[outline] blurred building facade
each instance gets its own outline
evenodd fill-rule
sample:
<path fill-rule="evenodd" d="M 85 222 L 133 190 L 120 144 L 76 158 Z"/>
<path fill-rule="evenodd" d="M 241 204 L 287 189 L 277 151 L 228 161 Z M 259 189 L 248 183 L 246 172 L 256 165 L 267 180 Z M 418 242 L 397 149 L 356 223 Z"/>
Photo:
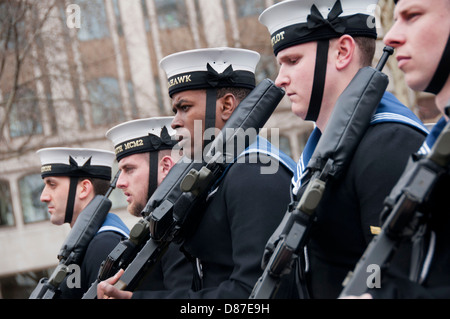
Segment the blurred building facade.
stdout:
<path fill-rule="evenodd" d="M 28 14 L 46 17 L 38 36 L 31 36 L 28 58 L 24 60 L 15 94 L 16 98 L 11 110 L 5 108 L 12 91 L 13 59 L 6 64 L 4 75 L 0 79 L 0 116 L 7 119 L 1 127 L 0 166 L 0 298 L 26 298 L 41 277 L 48 274 L 57 263 L 56 256 L 70 228 L 66 225 L 58 227 L 51 224 L 46 208 L 39 199 L 43 185 L 40 175 L 40 166 L 36 151 L 44 147 L 85 147 L 112 150 L 112 145 L 105 137 L 106 131 L 118 123 L 139 118 L 172 115 L 165 76 L 158 64 L 163 57 L 174 52 L 197 48 L 227 46 L 255 50 L 262 55 L 257 70 L 257 83 L 265 78 L 276 79 L 277 65 L 273 56 L 266 28 L 258 22 L 258 16 L 265 8 L 279 1 L 263 0 L 44 0 Z M 312 129 L 312 124 L 299 119 L 290 112 L 290 102 L 284 98 L 266 125 L 267 136 L 286 153 L 297 160 Z M 126 213 L 126 203 L 119 189 L 111 195 L 114 210 L 131 228 L 138 219 Z M 394 80 L 388 89 L 395 91 L 395 77 L 391 73 L 392 67 L 385 69 Z M 414 98 L 413 106 L 418 100 L 411 91 L 406 93 L 407 98 Z M 383 45 L 380 41 L 375 58 L 380 56 Z M 427 110 L 426 117 L 433 118 L 434 114 Z M 424 104 L 431 103 L 423 96 Z M 280 129 L 275 135 L 272 128 Z"/>

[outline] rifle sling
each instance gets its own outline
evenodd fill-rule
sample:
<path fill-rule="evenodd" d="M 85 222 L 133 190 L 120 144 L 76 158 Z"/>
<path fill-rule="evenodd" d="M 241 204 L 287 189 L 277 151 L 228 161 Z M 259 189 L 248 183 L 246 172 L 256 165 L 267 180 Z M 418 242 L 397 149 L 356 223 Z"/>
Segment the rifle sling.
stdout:
<path fill-rule="evenodd" d="M 324 89 L 328 56 L 329 39 L 317 41 L 316 58 L 313 83 L 308 111 L 305 120 L 316 121 L 320 112 Z"/>
<path fill-rule="evenodd" d="M 74 176 L 70 177 L 70 183 L 68 197 L 66 205 L 65 218 L 64 222 L 70 224 L 72 221 L 74 205 L 76 194 L 76 188 L 78 181 L 78 177 L 72 177 Z"/>

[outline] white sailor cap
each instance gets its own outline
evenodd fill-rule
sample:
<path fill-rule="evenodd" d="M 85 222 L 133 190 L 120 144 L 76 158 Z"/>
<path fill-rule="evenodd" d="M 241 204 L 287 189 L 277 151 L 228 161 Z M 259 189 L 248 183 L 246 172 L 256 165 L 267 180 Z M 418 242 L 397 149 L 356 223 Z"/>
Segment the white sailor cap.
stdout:
<path fill-rule="evenodd" d="M 41 163 L 41 174 L 42 178 L 49 176 L 87 177 L 99 178 L 107 180 L 111 180 L 111 170 L 115 157 L 113 152 L 104 150 L 84 148 L 70 148 L 56 147 L 54 148 L 46 148 L 38 150 L 37 153 L 39 155 Z"/>
<path fill-rule="evenodd" d="M 374 13 L 378 0 L 294 0 L 280 2 L 266 9 L 259 17 L 259 21 L 267 27 L 271 36 L 271 42 L 276 56 L 279 51 L 291 46 L 312 41 L 335 38 L 347 33 L 352 36 L 362 36 L 377 39 L 376 27 L 374 21 Z"/>
<path fill-rule="evenodd" d="M 224 47 L 210 48 L 190 50 L 172 54 L 164 58 L 160 62 L 160 66 L 166 73 L 168 80 L 169 95 L 171 96 L 175 93 L 180 91 L 196 89 L 205 89 L 217 87 L 236 87 L 253 89 L 255 86 L 255 70 L 260 58 L 260 54 L 252 50 Z"/>
<path fill-rule="evenodd" d="M 134 154 L 156 151 L 166 149 L 172 149 L 177 142 L 173 137 L 176 131 L 171 128 L 172 116 L 168 116 L 166 117 L 156 117 L 134 120 L 123 123 L 116 126 L 107 131 L 106 137 L 114 143 L 116 157 L 119 162 L 121 158 Z"/>

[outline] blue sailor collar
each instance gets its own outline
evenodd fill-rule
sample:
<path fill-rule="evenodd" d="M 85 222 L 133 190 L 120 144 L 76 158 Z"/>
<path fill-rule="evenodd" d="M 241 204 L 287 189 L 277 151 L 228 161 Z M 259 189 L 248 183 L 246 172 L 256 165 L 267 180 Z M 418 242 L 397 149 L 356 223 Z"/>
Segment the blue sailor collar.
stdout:
<path fill-rule="evenodd" d="M 238 157 L 239 158 L 247 154 L 256 153 L 264 154 L 272 157 L 279 161 L 279 162 L 294 174 L 296 165 L 295 161 L 286 154 L 274 146 L 266 139 L 260 136 L 257 136 L 256 141 L 249 146 L 245 151 L 241 153 Z"/>
<path fill-rule="evenodd" d="M 111 231 L 116 232 L 127 238 L 129 237 L 129 230 L 128 228 L 118 216 L 112 213 L 108 213 L 106 218 L 103 224 L 98 231 L 97 234 L 103 232 L 107 231 Z"/>
<path fill-rule="evenodd" d="M 217 187 L 228 171 L 231 166 L 238 161 L 238 159 L 248 154 L 256 154 L 261 153 L 270 156 L 275 159 L 281 164 L 285 167 L 294 175 L 296 165 L 295 161 L 286 154 L 274 146 L 266 139 L 258 135 L 255 141 L 249 146 L 238 156 L 234 159 L 233 163 L 229 164 L 224 171 L 222 175 L 215 183 L 211 189 L 208 196 L 211 196 L 217 191 L 218 187 Z"/>
<path fill-rule="evenodd" d="M 386 91 L 383 96 L 377 109 L 371 119 L 370 125 L 388 122 L 403 123 L 419 130 L 426 134 L 430 133 L 420 120 L 409 108 L 405 106 L 391 93 Z M 316 127 L 311 134 L 297 164 L 296 170 L 292 179 L 292 193 L 296 195 L 301 186 L 302 180 L 307 174 L 306 167 L 316 147 L 321 136 L 320 130 Z"/>
<path fill-rule="evenodd" d="M 306 168 L 308 163 L 311 158 L 314 151 L 322 134 L 319 128 L 316 126 L 310 135 L 298 162 L 296 166 L 296 170 L 294 171 L 294 175 L 292 178 L 293 189 L 293 193 L 296 194 L 300 188 L 302 180 L 306 175 Z"/>
<path fill-rule="evenodd" d="M 386 91 L 383 96 L 377 109 L 375 113 L 371 119 L 371 125 L 386 122 L 396 122 L 406 124 L 415 128 L 421 131 L 426 134 L 430 132 L 421 121 L 409 108 L 404 105 L 391 93 Z"/>
<path fill-rule="evenodd" d="M 425 155 L 429 153 L 435 142 L 447 123 L 447 121 L 444 116 L 442 116 L 439 121 L 435 124 L 431 130 L 430 134 L 427 137 L 418 152 L 418 154 L 420 154 Z"/>

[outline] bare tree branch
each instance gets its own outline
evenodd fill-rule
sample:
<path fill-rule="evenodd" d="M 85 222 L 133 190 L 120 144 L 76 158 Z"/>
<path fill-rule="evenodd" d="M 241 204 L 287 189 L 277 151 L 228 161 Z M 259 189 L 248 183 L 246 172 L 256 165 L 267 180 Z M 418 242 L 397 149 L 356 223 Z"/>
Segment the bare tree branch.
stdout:
<path fill-rule="evenodd" d="M 10 151 L 8 142 L 4 135 L 5 127 L 9 122 L 11 113 L 17 101 L 17 91 L 20 87 L 19 82 L 20 76 L 23 71 L 24 60 L 30 57 L 30 51 L 33 45 L 35 45 L 37 37 L 41 34 L 42 28 L 48 19 L 51 11 L 56 6 L 56 1 L 45 7 L 42 18 L 39 18 L 38 2 L 24 1 L 10 1 L 2 3 L 2 9 L 7 9 L 7 14 L 2 24 L 2 31 L 0 35 L 7 34 L 4 40 L 0 38 L 1 41 L 4 41 L 0 67 L 0 80 L 6 72 L 5 67 L 8 57 L 14 58 L 14 64 L 12 67 L 12 74 L 11 89 L 8 93 L 8 98 L 4 106 L 4 115 L 0 122 L 0 140 L 4 141 Z M 15 151 L 20 153 L 24 146 L 30 142 L 32 134 L 27 137 L 22 144 L 16 147 Z M 34 122 L 31 133 L 35 132 L 36 126 Z M 12 39 L 13 50 L 10 50 L 9 44 Z"/>

